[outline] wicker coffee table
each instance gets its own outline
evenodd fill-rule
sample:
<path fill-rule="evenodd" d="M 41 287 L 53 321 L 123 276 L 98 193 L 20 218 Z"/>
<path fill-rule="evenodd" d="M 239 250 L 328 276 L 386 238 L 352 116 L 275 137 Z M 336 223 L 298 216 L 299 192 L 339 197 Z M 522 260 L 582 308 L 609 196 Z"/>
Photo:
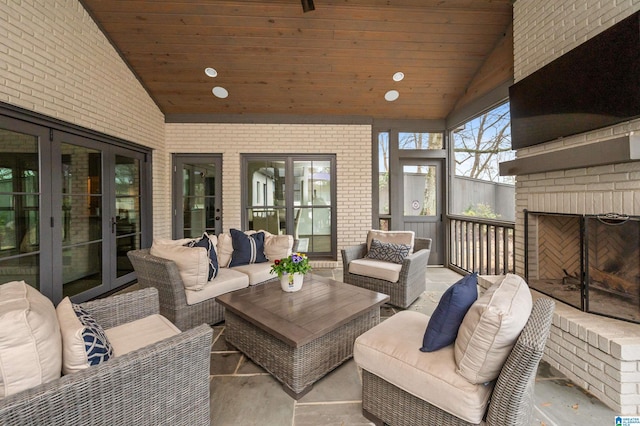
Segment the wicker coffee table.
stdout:
<path fill-rule="evenodd" d="M 288 394 L 297 399 L 310 391 L 314 383 L 353 355 L 353 343 L 358 336 L 379 323 L 381 305 L 390 299 L 386 295 L 310 274 L 306 274 L 302 290 L 292 293 L 282 291 L 279 282 L 273 282 L 228 293 L 217 297 L 217 301 L 225 308 L 225 339 L 280 381 Z"/>

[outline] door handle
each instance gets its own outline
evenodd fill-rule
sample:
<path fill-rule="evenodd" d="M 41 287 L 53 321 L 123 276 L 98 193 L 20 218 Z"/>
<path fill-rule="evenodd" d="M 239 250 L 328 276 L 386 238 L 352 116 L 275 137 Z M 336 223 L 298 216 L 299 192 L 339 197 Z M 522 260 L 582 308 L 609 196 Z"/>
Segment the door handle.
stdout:
<path fill-rule="evenodd" d="M 116 230 L 116 221 L 115 217 L 112 217 L 111 220 L 111 230 L 112 234 L 114 234 Z"/>

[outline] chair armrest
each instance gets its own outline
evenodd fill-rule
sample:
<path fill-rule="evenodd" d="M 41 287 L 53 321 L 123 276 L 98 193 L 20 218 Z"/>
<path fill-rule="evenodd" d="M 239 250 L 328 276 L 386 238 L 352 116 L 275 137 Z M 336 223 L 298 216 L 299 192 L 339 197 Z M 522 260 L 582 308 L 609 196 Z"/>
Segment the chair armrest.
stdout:
<path fill-rule="evenodd" d="M 7 426 L 42 425 L 99 424 L 122 425 L 210 425 L 209 372 L 212 331 L 210 326 L 204 324 L 174 336 L 98 365 L 7 397 L 0 401 L 0 424 Z"/>
<path fill-rule="evenodd" d="M 343 264 L 343 268 L 347 268 L 348 264 L 353 260 L 363 258 L 366 256 L 367 250 L 366 243 L 364 243 L 354 246 L 346 247 L 341 251 L 342 255 Z"/>
<path fill-rule="evenodd" d="M 402 265 L 399 282 L 404 282 L 411 281 L 415 278 L 424 279 L 424 274 L 426 273 L 430 250 L 422 249 L 413 253 L 405 258 Z"/>
<path fill-rule="evenodd" d="M 155 314 L 159 314 L 159 302 L 157 289 L 153 288 L 147 288 L 139 290 L 128 292 L 79 304 L 88 311 L 104 329 L 110 328 Z"/>

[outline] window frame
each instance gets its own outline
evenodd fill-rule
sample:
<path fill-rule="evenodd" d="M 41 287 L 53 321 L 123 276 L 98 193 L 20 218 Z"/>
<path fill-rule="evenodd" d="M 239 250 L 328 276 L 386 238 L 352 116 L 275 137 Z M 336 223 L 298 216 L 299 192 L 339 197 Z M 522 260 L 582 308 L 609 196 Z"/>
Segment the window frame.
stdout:
<path fill-rule="evenodd" d="M 249 162 L 267 162 L 274 161 L 285 162 L 285 187 L 284 196 L 285 202 L 284 206 L 266 206 L 285 209 L 285 220 L 286 234 L 294 236 L 295 209 L 303 206 L 294 204 L 295 197 L 294 178 L 294 163 L 299 161 L 324 162 L 330 162 L 330 191 L 331 199 L 330 210 L 331 214 L 330 233 L 330 250 L 325 252 L 305 251 L 311 260 L 337 260 L 337 185 L 336 154 L 298 154 L 294 153 L 280 154 L 261 154 L 250 153 L 241 155 L 241 222 L 244 229 L 249 229 L 249 210 L 256 206 L 248 204 L 249 193 L 248 187 L 253 184 L 248 181 Z"/>

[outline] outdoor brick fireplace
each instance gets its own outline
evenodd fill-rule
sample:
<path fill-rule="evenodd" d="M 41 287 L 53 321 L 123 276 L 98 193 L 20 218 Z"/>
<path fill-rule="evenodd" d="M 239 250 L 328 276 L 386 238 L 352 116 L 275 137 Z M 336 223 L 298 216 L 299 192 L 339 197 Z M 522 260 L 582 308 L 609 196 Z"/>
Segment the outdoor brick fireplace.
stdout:
<path fill-rule="evenodd" d="M 518 159 L 501 164 L 501 174 L 516 175 L 516 273 L 528 278 L 534 298 L 552 296 L 557 300 L 550 339 L 545 350 L 544 360 L 579 386 L 593 394 L 604 403 L 622 415 L 640 415 L 640 288 L 638 284 L 640 265 L 638 253 L 640 202 L 640 137 L 629 133 L 615 136 L 596 133 L 518 150 Z M 491 277 L 484 277 L 484 285 L 490 284 Z M 607 212 L 616 212 L 618 217 L 608 216 Z M 582 290 L 587 285 L 587 296 Z"/>
<path fill-rule="evenodd" d="M 525 275 L 530 287 L 581 310 L 633 322 L 640 323 L 640 218 L 617 214 L 587 215 L 548 213 L 526 211 L 524 232 L 525 244 Z"/>

